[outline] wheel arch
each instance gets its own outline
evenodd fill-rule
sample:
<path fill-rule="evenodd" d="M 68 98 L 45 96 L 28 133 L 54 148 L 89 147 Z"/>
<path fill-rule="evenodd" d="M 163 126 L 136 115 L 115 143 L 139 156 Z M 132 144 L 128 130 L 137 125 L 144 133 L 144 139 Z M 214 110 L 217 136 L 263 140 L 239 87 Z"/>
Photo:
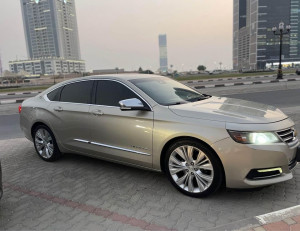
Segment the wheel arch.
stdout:
<path fill-rule="evenodd" d="M 201 139 L 189 136 L 178 136 L 180 137 L 175 137 L 169 140 L 164 146 L 161 152 L 160 159 L 160 164 L 162 172 L 165 172 L 165 168 L 164 163 L 165 156 L 168 149 L 172 144 L 181 140 L 190 140 L 201 143 L 202 145 L 206 146 L 209 150 L 213 152 L 219 161 L 220 162 L 223 175 L 222 183 L 225 188 L 226 186 L 226 177 L 224 167 L 222 162 L 219 156 L 215 150 L 208 144 L 202 140 Z"/>
<path fill-rule="evenodd" d="M 41 125 L 45 126 L 50 129 L 53 134 L 54 134 L 52 130 L 48 124 L 44 122 L 40 121 L 36 121 L 31 127 L 31 137 L 34 138 L 34 131 L 36 128 L 37 127 Z"/>

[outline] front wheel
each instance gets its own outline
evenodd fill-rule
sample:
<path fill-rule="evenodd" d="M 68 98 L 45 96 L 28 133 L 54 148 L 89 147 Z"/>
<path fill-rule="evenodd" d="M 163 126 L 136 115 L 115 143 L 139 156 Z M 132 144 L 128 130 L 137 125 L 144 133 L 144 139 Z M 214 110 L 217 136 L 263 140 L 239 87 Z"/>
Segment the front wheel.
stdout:
<path fill-rule="evenodd" d="M 182 140 L 171 145 L 166 154 L 165 163 L 165 167 L 167 175 L 173 185 L 181 192 L 189 196 L 196 197 L 204 197 L 209 195 L 213 193 L 219 189 L 222 183 L 223 177 L 222 166 L 219 160 L 211 150 L 204 145 L 200 143 L 194 141 L 186 140 Z"/>
<path fill-rule="evenodd" d="M 35 128 L 34 133 L 34 144 L 36 151 L 40 158 L 41 158 L 46 161 L 54 161 L 58 159 L 61 155 L 54 136 L 50 129 L 44 125 L 40 125 Z"/>

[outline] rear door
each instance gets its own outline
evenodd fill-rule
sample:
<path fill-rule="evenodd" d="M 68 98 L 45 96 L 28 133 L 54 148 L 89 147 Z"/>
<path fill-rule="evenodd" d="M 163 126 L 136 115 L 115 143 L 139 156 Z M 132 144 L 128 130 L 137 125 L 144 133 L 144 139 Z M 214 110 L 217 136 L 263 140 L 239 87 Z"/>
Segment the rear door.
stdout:
<path fill-rule="evenodd" d="M 91 100 L 92 90 L 94 81 L 90 80 L 81 81 L 68 84 L 63 87 L 62 88 L 58 96 L 59 100 L 50 103 L 49 108 L 48 108 L 51 113 L 52 117 L 49 121 L 54 132 L 57 137 L 59 142 L 66 148 L 71 151 L 79 152 L 84 152 L 87 147 L 87 142 L 79 142 L 87 140 L 90 136 L 90 116 L 89 111 Z"/>
<path fill-rule="evenodd" d="M 144 166 L 148 167 L 152 167 L 152 143 L 153 121 L 153 112 L 148 104 L 138 94 L 121 82 L 110 80 L 96 80 L 96 85 L 95 104 L 90 107 L 90 117 L 93 122 L 90 130 L 92 146 L 91 147 L 96 155 L 115 160 Z M 149 107 L 149 111 L 120 111 L 119 101 L 131 98 L 137 98 L 141 100 L 145 106 Z"/>

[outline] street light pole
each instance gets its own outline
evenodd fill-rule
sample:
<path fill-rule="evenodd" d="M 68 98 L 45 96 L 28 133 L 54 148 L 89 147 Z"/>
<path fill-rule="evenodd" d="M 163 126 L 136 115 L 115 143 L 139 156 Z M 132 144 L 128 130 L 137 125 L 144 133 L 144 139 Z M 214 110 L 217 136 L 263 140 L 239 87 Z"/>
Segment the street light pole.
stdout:
<path fill-rule="evenodd" d="M 283 40 L 283 36 L 290 33 L 291 27 L 292 26 L 288 25 L 286 26 L 286 30 L 285 32 L 284 24 L 285 23 L 281 22 L 279 24 L 279 31 L 280 32 L 276 33 L 278 31 L 277 27 L 273 27 L 272 30 L 274 34 L 275 35 L 279 35 L 280 37 L 280 52 L 279 63 L 278 70 L 277 79 L 283 79 L 282 64 L 282 54 Z"/>

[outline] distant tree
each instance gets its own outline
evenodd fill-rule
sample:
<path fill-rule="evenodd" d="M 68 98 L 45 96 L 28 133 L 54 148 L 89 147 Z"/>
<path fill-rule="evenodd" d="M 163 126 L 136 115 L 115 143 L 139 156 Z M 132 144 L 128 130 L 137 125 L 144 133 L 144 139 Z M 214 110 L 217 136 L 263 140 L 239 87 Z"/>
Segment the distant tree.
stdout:
<path fill-rule="evenodd" d="M 174 77 L 178 77 L 179 75 L 177 70 L 174 70 L 173 74 L 171 75 Z"/>
<path fill-rule="evenodd" d="M 197 67 L 198 71 L 205 71 L 206 69 L 207 68 L 203 65 L 200 65 Z"/>
<path fill-rule="evenodd" d="M 154 74 L 154 72 L 148 69 L 149 70 L 144 70 L 140 71 L 139 69 L 139 73 L 144 74 Z"/>
<path fill-rule="evenodd" d="M 140 74 L 141 72 L 142 74 L 143 70 L 140 66 L 138 70 Z"/>

